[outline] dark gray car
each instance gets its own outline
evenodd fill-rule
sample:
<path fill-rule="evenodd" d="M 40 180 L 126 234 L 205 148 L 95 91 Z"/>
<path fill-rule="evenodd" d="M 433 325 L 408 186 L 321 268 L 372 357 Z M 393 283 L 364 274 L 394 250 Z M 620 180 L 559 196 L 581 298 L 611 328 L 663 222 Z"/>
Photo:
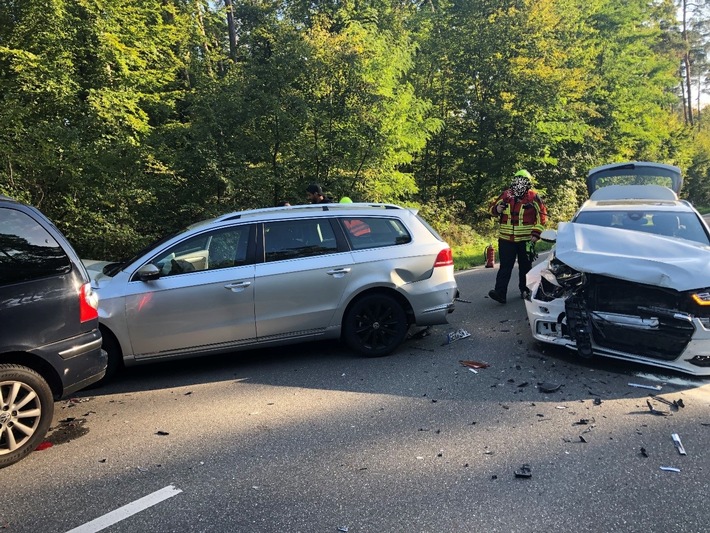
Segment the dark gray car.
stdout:
<path fill-rule="evenodd" d="M 98 327 L 98 299 L 91 287 L 86 270 L 71 246 L 52 223 L 37 209 L 0 195 L 0 468 L 17 462 L 35 449 L 45 436 L 52 421 L 55 400 L 63 398 L 101 379 L 106 369 L 106 354 L 101 348 L 102 339 Z"/>

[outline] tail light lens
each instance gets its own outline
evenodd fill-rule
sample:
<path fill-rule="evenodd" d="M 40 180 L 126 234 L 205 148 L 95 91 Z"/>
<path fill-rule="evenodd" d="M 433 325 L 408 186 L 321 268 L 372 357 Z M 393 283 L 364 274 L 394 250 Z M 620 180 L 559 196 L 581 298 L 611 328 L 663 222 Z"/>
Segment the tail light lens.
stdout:
<path fill-rule="evenodd" d="M 434 268 L 438 267 L 451 266 L 454 264 L 452 251 L 449 247 L 440 251 L 435 261 Z"/>
<path fill-rule="evenodd" d="M 98 295 L 93 290 L 89 282 L 80 287 L 80 320 L 82 323 L 93 320 L 98 319 Z"/>

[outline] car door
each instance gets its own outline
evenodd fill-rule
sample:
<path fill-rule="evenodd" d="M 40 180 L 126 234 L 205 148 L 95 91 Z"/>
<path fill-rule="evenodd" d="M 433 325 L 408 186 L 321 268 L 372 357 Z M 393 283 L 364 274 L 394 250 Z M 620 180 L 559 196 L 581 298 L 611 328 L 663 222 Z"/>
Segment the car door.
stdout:
<path fill-rule="evenodd" d="M 148 261 L 162 270 L 159 279 L 143 282 L 133 276 L 126 299 L 127 327 L 136 359 L 187 352 L 194 353 L 216 351 L 254 341 L 256 336 L 254 317 L 254 226 L 245 224 L 200 233 L 186 238 L 164 249 Z"/>
<path fill-rule="evenodd" d="M 266 222 L 262 227 L 264 262 L 256 265 L 255 288 L 255 311 L 258 337 L 260 341 L 279 336 L 307 336 L 322 333 L 330 324 L 352 273 L 352 258 L 349 252 L 340 250 L 330 220 L 326 218 Z"/>

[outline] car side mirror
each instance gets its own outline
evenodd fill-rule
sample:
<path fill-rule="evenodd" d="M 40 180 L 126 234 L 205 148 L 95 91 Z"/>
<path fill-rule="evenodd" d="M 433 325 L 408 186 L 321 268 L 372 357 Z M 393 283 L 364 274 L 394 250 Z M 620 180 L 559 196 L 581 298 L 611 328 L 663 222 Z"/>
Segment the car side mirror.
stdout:
<path fill-rule="evenodd" d="M 161 270 L 150 262 L 137 270 L 136 277 L 141 281 L 150 281 L 159 279 L 161 275 Z"/>
<path fill-rule="evenodd" d="M 552 242 L 552 243 L 556 242 L 557 233 L 556 230 L 552 229 L 547 229 L 542 232 L 540 236 L 541 240 L 545 241 L 546 242 Z"/>

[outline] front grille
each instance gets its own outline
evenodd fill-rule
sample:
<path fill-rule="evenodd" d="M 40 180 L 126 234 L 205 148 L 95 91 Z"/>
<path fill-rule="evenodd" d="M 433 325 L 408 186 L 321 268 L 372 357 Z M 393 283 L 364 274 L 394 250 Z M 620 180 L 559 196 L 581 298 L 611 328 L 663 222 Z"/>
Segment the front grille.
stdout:
<path fill-rule="evenodd" d="M 609 349 L 662 360 L 674 360 L 682 353 L 693 336 L 695 329 L 687 313 L 680 311 L 687 307 L 687 295 L 673 290 L 624 281 L 597 275 L 588 286 L 588 296 L 587 300 L 590 311 L 601 311 L 597 314 L 590 313 L 592 320 L 592 335 L 595 343 L 599 346 Z M 641 327 L 628 321 L 609 319 L 604 313 L 635 318 L 647 325 Z"/>

